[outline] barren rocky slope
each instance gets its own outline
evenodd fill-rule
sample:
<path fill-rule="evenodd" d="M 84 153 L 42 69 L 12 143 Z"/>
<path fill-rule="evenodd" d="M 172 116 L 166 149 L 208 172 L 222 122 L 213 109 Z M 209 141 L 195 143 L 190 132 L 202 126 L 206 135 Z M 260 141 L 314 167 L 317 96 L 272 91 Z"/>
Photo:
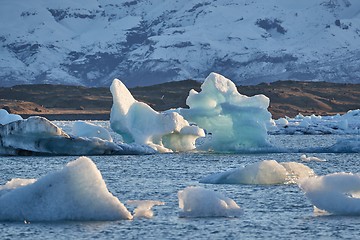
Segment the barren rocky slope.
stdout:
<path fill-rule="evenodd" d="M 82 119 L 109 119 L 109 115 L 112 104 L 112 98 L 109 88 L 90 88 L 75 86 L 53 85 L 20 85 L 9 88 L 0 88 L 0 108 L 5 108 L 14 113 L 20 114 L 26 117 L 30 115 L 42 115 L 50 119 L 61 119 L 65 120 Z M 279 81 L 269 84 L 261 84 L 254 86 L 239 86 L 238 88 L 240 93 L 250 96 L 258 94 L 264 94 L 270 98 L 270 105 L 269 110 L 275 119 L 285 116 L 293 117 L 299 113 L 306 115 L 314 114 L 319 115 L 330 115 L 338 113 L 343 113 L 349 110 L 360 108 L 360 84 L 339 84 L 319 82 Z M 185 101 L 191 88 L 200 91 L 201 83 L 193 80 L 186 80 L 184 81 L 172 82 L 146 87 L 141 87 L 131 88 L 130 90 L 136 99 L 147 103 L 156 110 L 160 111 L 172 108 L 182 107 L 186 107 Z"/>

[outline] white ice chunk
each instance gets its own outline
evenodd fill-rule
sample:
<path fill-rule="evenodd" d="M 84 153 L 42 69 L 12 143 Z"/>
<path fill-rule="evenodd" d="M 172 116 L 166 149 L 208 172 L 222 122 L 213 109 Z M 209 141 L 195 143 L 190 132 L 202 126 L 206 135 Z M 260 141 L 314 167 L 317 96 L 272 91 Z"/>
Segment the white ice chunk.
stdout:
<path fill-rule="evenodd" d="M 316 208 L 327 212 L 332 214 L 345 215 L 360 215 L 360 174 L 344 173 L 335 173 L 319 177 L 315 177 L 301 180 L 299 185 L 301 189 L 305 192 L 305 195 Z"/>
<path fill-rule="evenodd" d="M 0 109 L 0 124 L 4 125 L 6 124 L 20 120 L 24 119 L 19 115 L 15 114 L 10 114 L 4 109 Z"/>
<path fill-rule="evenodd" d="M 188 187 L 178 192 L 179 208 L 183 210 L 180 213 L 180 217 L 239 217 L 242 213 L 242 211 L 235 201 L 229 198 L 224 196 L 220 193 L 205 189 L 201 187 Z"/>
<path fill-rule="evenodd" d="M 277 134 L 359 134 L 360 124 L 360 110 L 358 109 L 356 110 L 351 110 L 346 113 L 342 115 L 338 114 L 333 116 L 317 116 L 313 115 L 309 116 L 305 116 L 298 114 L 295 118 L 279 119 L 274 121 L 275 125 L 270 128 L 270 133 Z"/>
<path fill-rule="evenodd" d="M 61 170 L 50 173 L 40 178 L 33 183 L 29 182 L 24 186 L 19 185 L 12 190 L 6 189 L 0 189 L 0 221 L 52 221 L 75 220 L 85 221 L 92 220 L 109 220 L 132 219 L 132 215 L 120 201 L 109 192 L 100 172 L 92 161 L 89 158 L 81 157 L 76 160 L 69 163 Z M 7 191 L 5 194 L 1 195 L 1 191 Z"/>
<path fill-rule="evenodd" d="M 148 219 L 153 217 L 153 213 L 152 208 L 154 206 L 165 205 L 165 203 L 160 201 L 144 200 L 128 200 L 127 202 L 128 204 L 136 206 L 133 215 L 134 218 L 148 218 Z"/>
<path fill-rule="evenodd" d="M 113 105 L 111 111 L 110 118 L 111 128 L 116 132 L 122 136 L 123 140 L 127 143 L 135 142 L 139 144 L 146 144 L 160 152 L 183 151 L 191 150 L 195 148 L 195 140 L 199 137 L 205 136 L 203 130 L 195 126 L 190 127 L 189 123 L 180 115 L 174 112 L 159 113 L 146 104 L 135 100 L 124 84 L 120 80 L 115 79 L 112 84 L 110 89 L 113 96 Z"/>
<path fill-rule="evenodd" d="M 308 156 L 304 154 L 302 155 L 301 155 L 300 159 L 303 161 L 316 161 L 323 162 L 327 160 L 319 158 L 318 157 L 310 156 L 308 158 Z"/>
<path fill-rule="evenodd" d="M 315 175 L 312 169 L 302 164 L 294 162 L 289 162 L 279 163 L 274 160 L 265 160 L 263 161 L 248 165 L 244 167 L 227 171 L 225 172 L 212 174 L 204 178 L 200 181 L 201 183 L 222 184 L 268 184 L 266 185 L 275 184 L 284 184 L 295 183 L 298 179 Z"/>
<path fill-rule="evenodd" d="M 266 126 L 270 124 L 271 114 L 267 109 L 269 105 L 269 99 L 263 95 L 258 95 L 251 97 L 246 96 L 239 93 L 235 84 L 227 78 L 215 73 L 211 73 L 205 80 L 201 87 L 201 93 L 191 89 L 186 102 L 190 109 L 179 109 L 178 112 L 182 115 L 190 122 L 196 123 L 200 127 L 205 129 L 209 136 L 203 145 L 199 147 L 202 150 L 227 151 L 255 150 L 261 148 L 267 148 L 271 147 L 267 139 L 267 130 Z"/>
<path fill-rule="evenodd" d="M 95 137 L 108 141 L 112 142 L 113 140 L 109 132 L 104 128 L 100 126 L 96 125 L 92 123 L 81 121 L 75 121 L 72 130 L 72 135 L 79 137 L 91 138 Z"/>

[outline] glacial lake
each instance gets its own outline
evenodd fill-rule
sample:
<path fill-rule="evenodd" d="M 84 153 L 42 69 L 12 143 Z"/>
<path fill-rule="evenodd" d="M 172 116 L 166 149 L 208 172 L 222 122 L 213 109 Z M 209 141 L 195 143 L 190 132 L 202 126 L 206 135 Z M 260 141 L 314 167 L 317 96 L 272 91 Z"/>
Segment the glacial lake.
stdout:
<path fill-rule="evenodd" d="M 320 216 L 314 213 L 314 208 L 297 185 L 224 185 L 200 184 L 198 180 L 210 174 L 224 171 L 264 160 L 272 159 L 282 162 L 294 161 L 303 163 L 313 169 L 318 176 L 338 172 L 347 172 L 360 173 L 360 153 L 344 153 L 340 154 L 328 153 L 306 153 L 310 156 L 314 156 L 328 160 L 324 162 L 300 162 L 301 153 L 242 154 L 181 153 L 135 156 L 90 156 L 100 170 L 110 192 L 115 196 L 132 212 L 133 206 L 125 204 L 127 200 L 158 200 L 166 203 L 162 206 L 153 207 L 154 215 L 151 219 L 142 219 L 96 222 L 32 222 L 28 224 L 21 222 L 0 222 L 0 239 L 188 239 L 343 239 L 357 239 L 359 234 L 360 216 Z M 237 218 L 180 218 L 177 194 L 178 190 L 182 190 L 188 186 L 199 186 L 219 192 L 235 201 L 243 209 L 243 214 Z M 0 184 L 2 185 L 13 178 L 38 178 L 52 171 L 59 170 L 67 163 L 77 158 L 76 156 L 36 157 L 2 157 L 0 159 Z M 325 135 L 278 135 L 269 137 L 273 143 L 285 147 L 301 148 L 330 145 L 343 136 Z"/>

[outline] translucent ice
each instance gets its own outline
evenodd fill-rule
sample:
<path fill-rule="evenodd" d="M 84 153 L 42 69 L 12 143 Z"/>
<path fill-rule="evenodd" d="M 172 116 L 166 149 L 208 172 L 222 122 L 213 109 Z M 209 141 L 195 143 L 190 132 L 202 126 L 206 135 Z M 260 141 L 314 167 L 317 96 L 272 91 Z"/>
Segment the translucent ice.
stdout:
<path fill-rule="evenodd" d="M 203 178 L 200 182 L 204 183 L 221 184 L 282 184 L 295 183 L 299 179 L 315 175 L 312 169 L 302 164 L 294 162 L 289 162 L 279 163 L 274 160 L 265 160 L 263 161 L 248 165 L 244 167 L 220 173 L 216 173 Z"/>
<path fill-rule="evenodd" d="M 109 220 L 132 219 L 132 215 L 118 199 L 111 194 L 108 190 L 100 172 L 92 161 L 89 158 L 81 157 L 76 160 L 69 163 L 61 170 L 50 173 L 40 178 L 36 181 L 27 182 L 24 186 L 19 185 L 13 188 L 7 187 L 0 188 L 0 221 L 51 221 L 74 220 L 88 221 L 89 220 Z M 3 190 L 7 192 L 2 194 Z"/>
<path fill-rule="evenodd" d="M 188 187 L 178 192 L 179 208 L 183 210 L 180 214 L 181 217 L 237 217 L 243 212 L 233 199 L 228 198 L 217 192 L 210 190 L 205 189 L 201 187 Z"/>
<path fill-rule="evenodd" d="M 310 178 L 301 180 L 299 185 L 301 189 L 305 192 L 305 195 L 316 208 L 325 211 L 329 213 L 343 215 L 360 215 L 360 174 L 344 173 L 335 173 L 328 175 Z"/>
<path fill-rule="evenodd" d="M 0 109 L 0 124 L 4 125 L 15 121 L 21 120 L 23 119 L 20 115 L 14 114 L 9 114 L 6 110 L 2 109 Z"/>
<path fill-rule="evenodd" d="M 160 152 L 183 151 L 191 150 L 195 148 L 195 140 L 199 137 L 204 136 L 204 131 L 196 126 L 190 126 L 188 122 L 180 115 L 174 112 L 159 113 L 146 104 L 135 100 L 124 84 L 119 80 L 115 79 L 112 84 L 110 89 L 113 96 L 113 104 L 110 117 L 111 128 L 116 132 L 122 136 L 123 140 L 127 143 L 135 142 L 139 144 L 146 144 Z"/>
<path fill-rule="evenodd" d="M 201 87 L 201 93 L 191 89 L 186 102 L 190 109 L 179 109 L 178 112 L 182 115 L 190 122 L 196 123 L 200 127 L 205 129 L 209 136 L 205 142 L 199 148 L 203 150 L 226 151 L 248 151 L 271 147 L 267 139 L 267 130 L 266 125 L 270 124 L 271 114 L 267 109 L 269 105 L 269 99 L 263 95 L 257 95 L 252 97 L 248 97 L 239 93 L 235 84 L 227 78 L 215 73 L 211 73 L 205 80 Z"/>

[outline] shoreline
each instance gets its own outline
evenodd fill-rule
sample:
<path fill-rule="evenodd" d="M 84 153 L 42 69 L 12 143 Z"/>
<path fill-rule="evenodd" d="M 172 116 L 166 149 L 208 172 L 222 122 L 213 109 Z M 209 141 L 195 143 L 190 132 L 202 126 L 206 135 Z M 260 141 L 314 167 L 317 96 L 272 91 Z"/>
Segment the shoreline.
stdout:
<path fill-rule="evenodd" d="M 76 114 L 64 114 L 58 113 L 60 114 L 19 114 L 22 118 L 27 119 L 28 117 L 35 116 L 40 116 L 45 118 L 51 121 L 71 121 L 80 120 L 101 121 L 105 121 L 110 120 L 110 114 L 99 114 L 95 113 L 93 114 L 89 113 L 81 114 L 82 113 Z"/>

